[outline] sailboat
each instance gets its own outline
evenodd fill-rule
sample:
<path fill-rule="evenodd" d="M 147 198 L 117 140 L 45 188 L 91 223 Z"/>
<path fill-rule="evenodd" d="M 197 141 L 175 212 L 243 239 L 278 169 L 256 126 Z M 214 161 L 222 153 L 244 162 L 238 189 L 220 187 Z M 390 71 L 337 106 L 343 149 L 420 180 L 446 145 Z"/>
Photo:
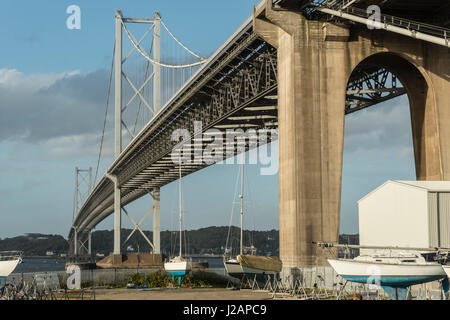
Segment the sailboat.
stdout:
<path fill-rule="evenodd" d="M 240 210 L 240 253 L 235 257 L 227 259 L 224 254 L 224 264 L 226 271 L 230 276 L 241 279 L 245 276 L 249 277 L 253 277 L 257 275 L 274 275 L 280 272 L 282 268 L 281 260 L 277 257 L 260 256 L 254 255 L 253 249 L 251 254 L 243 254 L 243 226 L 244 204 L 244 175 L 245 153 L 242 153 L 243 161 L 242 159 L 241 178 Z"/>
<path fill-rule="evenodd" d="M 375 284 L 381 286 L 388 295 L 393 299 L 398 300 L 406 299 L 409 286 L 445 279 L 447 277 L 442 265 L 436 261 L 430 262 L 426 260 L 422 252 L 430 252 L 435 249 L 418 248 L 384 247 L 386 248 L 377 247 L 320 243 L 312 242 L 324 248 L 330 247 L 334 247 L 374 249 L 385 250 L 390 249 L 389 254 L 383 253 L 362 254 L 352 259 L 328 259 L 328 262 L 338 275 L 347 280 L 353 282 L 365 284 Z M 395 252 L 390 251 L 395 248 Z"/>
<path fill-rule="evenodd" d="M 338 260 L 330 259 L 328 261 L 335 271 L 344 278 L 354 282 L 365 283 L 373 279 L 382 286 L 405 287 L 417 284 L 443 279 L 446 275 L 442 268 L 441 264 L 434 262 L 429 262 L 425 261 L 424 257 L 418 253 L 400 253 L 391 256 L 378 254 L 368 255 L 362 255 L 352 259 L 342 259 Z"/>
<path fill-rule="evenodd" d="M 180 235 L 179 244 L 179 256 L 175 257 L 164 263 L 164 267 L 166 271 L 174 277 L 176 276 L 180 277 L 187 274 L 191 269 L 191 262 L 186 259 L 182 257 L 182 198 L 182 179 L 181 162 L 179 168 L 179 231 Z M 179 278 L 179 283 L 181 282 L 181 278 Z"/>
<path fill-rule="evenodd" d="M 22 254 L 21 252 L 13 251 L 8 251 L 6 252 L 0 252 L 0 280 L 3 280 L 7 278 L 16 268 L 21 262 L 22 264 L 22 257 L 21 259 Z"/>

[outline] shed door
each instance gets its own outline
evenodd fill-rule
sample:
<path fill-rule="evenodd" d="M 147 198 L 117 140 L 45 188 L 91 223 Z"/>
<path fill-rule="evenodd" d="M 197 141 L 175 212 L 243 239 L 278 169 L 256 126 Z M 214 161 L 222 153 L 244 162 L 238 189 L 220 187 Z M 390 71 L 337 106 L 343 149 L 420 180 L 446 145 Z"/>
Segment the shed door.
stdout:
<path fill-rule="evenodd" d="M 450 248 L 450 193 L 438 193 L 437 195 L 439 199 L 438 223 L 439 227 L 439 247 Z"/>

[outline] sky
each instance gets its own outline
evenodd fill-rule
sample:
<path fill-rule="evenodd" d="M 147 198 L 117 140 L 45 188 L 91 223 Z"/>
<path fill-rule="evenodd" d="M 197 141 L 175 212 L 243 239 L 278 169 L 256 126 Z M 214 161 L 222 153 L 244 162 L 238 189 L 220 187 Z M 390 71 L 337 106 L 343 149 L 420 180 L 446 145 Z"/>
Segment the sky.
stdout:
<path fill-rule="evenodd" d="M 154 11 L 159 11 L 165 24 L 187 47 L 206 57 L 216 50 L 251 13 L 256 0 L 209 1 L 205 0 L 187 1 L 170 0 L 160 1 L 128 0 L 124 1 L 3 0 L 0 5 L 0 154 L 0 238 L 11 237 L 26 233 L 43 233 L 60 234 L 67 238 L 73 215 L 75 167 L 83 168 L 96 167 L 105 108 L 109 73 L 113 47 L 115 10 L 120 8 L 126 17 L 153 17 Z M 415 176 L 408 99 L 401 97 L 377 106 L 346 116 L 340 233 L 358 233 L 357 200 L 389 179 L 415 180 Z M 235 189 L 239 167 L 235 165 L 215 165 L 183 178 L 185 229 L 229 225 L 232 208 L 236 211 L 236 194 Z M 278 175 L 261 175 L 259 165 L 247 165 L 246 170 L 246 228 L 261 230 L 278 229 Z M 161 230 L 177 230 L 178 186 L 175 181 L 161 189 Z M 112 163 L 113 145 L 111 125 L 106 129 L 104 150 L 99 171 L 99 178 Z M 146 196 L 126 208 L 139 221 L 151 204 L 150 196 Z M 66 11 L 70 5 L 77 5 L 81 10 L 81 29 L 67 29 L 66 22 L 70 15 Z M 96 230 L 112 229 L 113 221 L 111 216 L 97 226 Z M 142 229 L 152 229 L 151 218 L 142 223 Z M 132 224 L 123 216 L 123 227 L 131 228 Z"/>

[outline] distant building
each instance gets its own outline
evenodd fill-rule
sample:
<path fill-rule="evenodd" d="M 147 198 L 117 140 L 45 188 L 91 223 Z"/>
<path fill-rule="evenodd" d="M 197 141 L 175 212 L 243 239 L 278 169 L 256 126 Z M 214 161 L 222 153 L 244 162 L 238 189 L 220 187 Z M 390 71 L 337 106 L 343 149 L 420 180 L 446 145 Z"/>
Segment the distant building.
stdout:
<path fill-rule="evenodd" d="M 41 235 L 43 234 L 33 233 L 26 233 L 25 232 L 24 237 L 31 238 L 39 240 L 47 240 L 48 238 L 48 237 Z"/>

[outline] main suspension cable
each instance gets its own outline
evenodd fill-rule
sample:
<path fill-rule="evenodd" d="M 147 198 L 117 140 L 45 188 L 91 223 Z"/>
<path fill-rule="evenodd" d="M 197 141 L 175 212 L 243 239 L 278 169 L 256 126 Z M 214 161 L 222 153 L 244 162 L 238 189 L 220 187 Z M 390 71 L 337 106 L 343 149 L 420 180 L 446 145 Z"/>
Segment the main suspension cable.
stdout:
<path fill-rule="evenodd" d="M 163 21 L 162 19 L 161 22 L 161 23 L 166 30 L 176 42 L 188 52 L 192 55 L 196 57 L 201 61 L 206 60 L 206 58 L 199 55 L 195 53 L 188 48 L 176 38 L 173 34 L 168 28 Z"/>
<path fill-rule="evenodd" d="M 112 81 L 112 77 L 114 65 L 116 41 L 114 41 L 113 52 L 112 57 L 112 61 L 110 69 L 110 74 L 108 88 L 107 98 L 105 112 L 104 117 L 104 121 L 101 140 L 99 153 L 97 163 L 95 174 L 94 182 L 93 186 L 95 187 L 97 178 L 100 160 L 101 157 L 104 140 L 105 130 L 107 121 L 107 117 L 109 106 L 111 87 Z"/>
<path fill-rule="evenodd" d="M 135 48 L 140 52 L 142 56 L 152 63 L 154 65 L 156 65 L 168 68 L 180 69 L 197 66 L 205 63 L 206 61 L 207 60 L 203 60 L 195 63 L 182 65 L 172 65 L 166 64 L 156 61 L 150 57 L 148 55 L 145 51 L 130 32 L 123 21 L 121 21 L 123 27 L 129 39 L 132 43 Z"/>

